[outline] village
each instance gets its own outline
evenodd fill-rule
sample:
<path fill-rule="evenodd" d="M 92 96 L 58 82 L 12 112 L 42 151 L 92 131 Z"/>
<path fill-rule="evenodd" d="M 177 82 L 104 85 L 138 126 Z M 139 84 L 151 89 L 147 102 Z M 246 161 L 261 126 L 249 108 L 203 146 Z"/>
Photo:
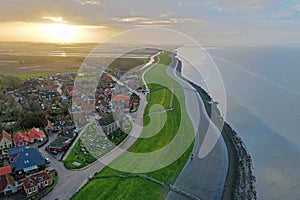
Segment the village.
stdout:
<path fill-rule="evenodd" d="M 101 127 L 102 132 L 107 136 L 122 128 L 127 135 L 130 130 L 130 118 L 123 114 L 120 118 L 116 118 L 114 113 L 120 110 L 130 113 L 134 113 L 138 108 L 140 99 L 137 94 L 116 81 L 113 77 L 105 72 L 101 75 L 95 94 L 87 95 L 74 90 L 74 83 L 78 74 L 74 72 L 62 72 L 64 73 L 54 74 L 47 77 L 32 77 L 22 82 L 21 84 L 3 88 L 1 92 L 1 101 L 4 106 L 0 115 L 1 120 L 0 151 L 0 196 L 20 195 L 29 199 L 39 199 L 48 193 L 58 180 L 58 173 L 55 169 L 51 167 L 51 159 L 62 160 L 65 154 L 80 134 L 84 126 L 90 122 L 89 115 L 96 116 L 97 126 Z M 137 74 L 131 72 L 123 81 L 129 85 L 139 85 L 140 80 Z M 77 99 L 77 104 L 72 104 L 73 97 Z"/>

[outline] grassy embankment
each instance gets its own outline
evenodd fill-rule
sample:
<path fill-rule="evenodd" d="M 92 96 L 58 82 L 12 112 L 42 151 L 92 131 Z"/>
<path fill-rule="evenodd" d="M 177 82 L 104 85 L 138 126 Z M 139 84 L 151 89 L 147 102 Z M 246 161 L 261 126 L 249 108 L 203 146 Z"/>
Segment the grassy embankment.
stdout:
<path fill-rule="evenodd" d="M 185 105 L 184 98 L 184 94 L 179 84 L 172 79 L 168 77 L 165 71 L 167 66 L 171 61 L 167 53 L 160 56 L 160 64 L 155 65 L 153 68 L 146 73 L 145 78 L 147 82 L 154 81 L 158 83 L 163 82 L 164 85 L 171 86 L 173 85 L 178 95 L 174 97 L 173 102 L 174 110 L 166 113 L 167 117 L 166 122 L 162 129 L 156 134 L 149 138 L 139 138 L 134 145 L 130 147 L 128 151 L 133 152 L 152 152 L 162 148 L 168 144 L 173 139 L 179 128 L 181 116 L 185 118 L 184 127 L 184 132 L 187 139 L 194 136 L 194 131 L 192 125 L 184 108 L 181 109 L 180 105 Z M 115 178 L 101 179 L 91 179 L 79 192 L 74 195 L 72 199 L 150 199 L 164 199 L 168 193 L 168 189 L 160 185 L 141 178 L 125 179 L 114 177 Z M 182 169 L 189 157 L 193 147 L 192 143 L 187 150 L 176 161 L 165 167 L 156 171 L 146 173 L 146 175 L 162 182 L 172 184 Z M 165 108 L 169 107 L 172 94 L 170 89 L 159 84 L 150 84 L 151 93 L 148 96 L 148 103 L 144 113 L 146 115 L 151 107 L 156 104 L 160 104 Z M 128 174 L 130 173 L 118 171 L 109 167 L 106 167 L 96 175 L 121 174 Z M 144 125 L 151 123 L 159 123 L 159 119 L 146 116 L 144 118 Z M 123 155 L 121 155 L 118 159 L 122 159 Z"/>

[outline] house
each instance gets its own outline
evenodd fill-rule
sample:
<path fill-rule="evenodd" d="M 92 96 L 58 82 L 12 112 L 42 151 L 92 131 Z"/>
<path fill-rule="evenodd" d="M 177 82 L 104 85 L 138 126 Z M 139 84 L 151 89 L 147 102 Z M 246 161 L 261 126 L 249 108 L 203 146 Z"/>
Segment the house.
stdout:
<path fill-rule="evenodd" d="M 113 97 L 113 108 L 116 112 L 125 111 L 123 112 L 128 112 L 130 107 L 130 97 L 128 95 L 124 95 L 120 94 L 121 95 L 117 95 Z"/>
<path fill-rule="evenodd" d="M 7 149 L 11 148 L 13 145 L 11 144 L 13 144 L 11 135 L 5 131 L 3 129 L 3 131 L 0 136 L 0 149 L 1 151 Z"/>
<path fill-rule="evenodd" d="M 65 128 L 59 133 L 58 137 L 47 146 L 47 150 L 51 152 L 57 151 L 58 152 L 62 151 L 66 149 L 71 145 L 73 141 L 76 137 L 78 131 L 75 131 L 71 129 Z"/>
<path fill-rule="evenodd" d="M 59 152 L 65 150 L 68 146 L 68 139 L 67 139 L 60 135 L 61 136 L 56 137 L 54 141 L 53 141 L 47 146 L 47 150 L 50 152 L 55 152 L 53 151 Z"/>
<path fill-rule="evenodd" d="M 27 196 L 28 197 L 32 196 L 37 195 L 39 194 L 38 185 L 33 179 L 32 177 L 26 177 L 23 182 L 23 188 Z"/>
<path fill-rule="evenodd" d="M 106 135 L 108 135 L 113 132 L 117 130 L 120 126 L 120 125 L 119 121 L 115 121 L 114 117 L 111 113 L 111 115 L 108 115 L 99 119 L 99 124 L 101 127 L 103 131 Z"/>
<path fill-rule="evenodd" d="M 41 142 L 45 140 L 46 139 L 46 135 L 45 135 L 44 131 L 43 131 L 38 128 L 32 128 L 28 133 L 28 137 L 30 141 L 30 143 L 38 142 L 39 141 Z"/>
<path fill-rule="evenodd" d="M 13 176 L 11 176 L 12 170 L 10 166 L 3 166 L 5 167 L 0 167 L 0 193 L 4 193 L 4 195 L 6 195 L 17 192 L 17 189 L 15 181 Z"/>
<path fill-rule="evenodd" d="M 130 98 L 128 95 L 124 95 L 120 94 L 121 95 L 116 95 L 113 97 L 113 101 L 121 101 L 125 103 L 123 104 L 127 104 L 128 106 Z"/>
<path fill-rule="evenodd" d="M 11 166 L 7 165 L 9 166 L 6 166 L 0 167 L 0 176 L 7 175 L 7 174 L 11 174 L 12 172 Z"/>
<path fill-rule="evenodd" d="M 48 119 L 47 123 L 44 128 L 45 132 L 50 133 L 48 132 L 52 132 L 54 129 L 53 125 Z"/>
<path fill-rule="evenodd" d="M 40 168 L 44 167 L 46 163 L 45 160 L 45 159 L 42 155 L 37 149 L 33 148 L 23 148 L 13 159 L 11 164 L 13 172 L 17 174 L 21 174 L 24 172 L 26 173 L 31 172 Z"/>
<path fill-rule="evenodd" d="M 17 132 L 17 134 L 15 134 L 14 138 L 14 142 L 16 147 L 23 146 L 28 146 L 30 142 L 30 140 L 27 133 L 25 132 Z"/>
<path fill-rule="evenodd" d="M 39 189 L 43 189 L 48 186 L 52 185 L 53 181 L 53 180 L 50 174 L 46 172 L 42 171 L 43 172 L 40 172 L 31 176 L 33 179 L 34 180 L 37 182 Z"/>
<path fill-rule="evenodd" d="M 42 171 L 43 172 L 40 172 L 25 178 L 23 182 L 23 188 L 27 196 L 27 197 L 35 195 L 39 193 L 39 190 L 43 189 L 48 186 L 52 185 L 53 181 L 53 180 L 50 174 L 46 172 Z"/>
<path fill-rule="evenodd" d="M 3 193 L 5 195 L 7 195 L 17 192 L 16 181 L 15 183 L 14 177 L 9 174 L 5 174 L 7 175 L 1 175 L 0 178 L 0 194 Z"/>

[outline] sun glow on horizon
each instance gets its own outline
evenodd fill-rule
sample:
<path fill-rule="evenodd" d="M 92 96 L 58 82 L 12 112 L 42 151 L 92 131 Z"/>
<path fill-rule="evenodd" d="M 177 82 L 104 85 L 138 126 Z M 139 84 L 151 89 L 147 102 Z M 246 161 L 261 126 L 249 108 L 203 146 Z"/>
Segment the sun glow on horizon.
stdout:
<path fill-rule="evenodd" d="M 59 43 L 97 43 L 101 42 L 115 34 L 119 32 L 119 30 L 107 26 L 95 25 L 97 26 L 89 25 L 75 25 L 64 23 L 59 22 L 53 23 L 46 23 L 24 22 L 13 22 L 1 23 L 0 21 L 0 41 L 13 41 L 36 42 Z"/>
<path fill-rule="evenodd" d="M 79 36 L 80 32 L 79 28 L 73 25 L 70 25 L 62 23 L 57 23 L 53 24 L 42 24 L 40 28 L 44 31 L 46 31 L 44 33 L 49 39 L 50 40 L 54 42 L 68 43 L 73 42 L 79 39 Z"/>

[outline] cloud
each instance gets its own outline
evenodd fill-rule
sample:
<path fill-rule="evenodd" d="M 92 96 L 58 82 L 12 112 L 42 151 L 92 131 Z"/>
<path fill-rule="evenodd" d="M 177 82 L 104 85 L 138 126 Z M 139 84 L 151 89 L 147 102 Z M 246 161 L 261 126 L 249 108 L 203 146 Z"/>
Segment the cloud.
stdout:
<path fill-rule="evenodd" d="M 299 4 L 295 6 L 295 9 L 298 11 L 300 11 L 300 4 Z"/>
<path fill-rule="evenodd" d="M 53 22 L 60 23 L 68 23 L 68 21 L 66 21 L 61 17 L 42 17 L 42 19 L 48 20 Z"/>
<path fill-rule="evenodd" d="M 74 1 L 78 2 L 83 5 L 101 5 L 100 0 L 76 0 Z"/>
<path fill-rule="evenodd" d="M 198 19 L 192 18 L 174 18 L 176 17 L 170 18 L 166 18 L 162 17 L 157 19 L 153 18 L 145 17 L 128 17 L 124 18 L 113 18 L 112 20 L 116 21 L 114 22 L 125 23 L 129 23 L 140 26 L 145 25 L 165 26 L 167 26 L 182 23 L 202 23 L 203 21 Z"/>

